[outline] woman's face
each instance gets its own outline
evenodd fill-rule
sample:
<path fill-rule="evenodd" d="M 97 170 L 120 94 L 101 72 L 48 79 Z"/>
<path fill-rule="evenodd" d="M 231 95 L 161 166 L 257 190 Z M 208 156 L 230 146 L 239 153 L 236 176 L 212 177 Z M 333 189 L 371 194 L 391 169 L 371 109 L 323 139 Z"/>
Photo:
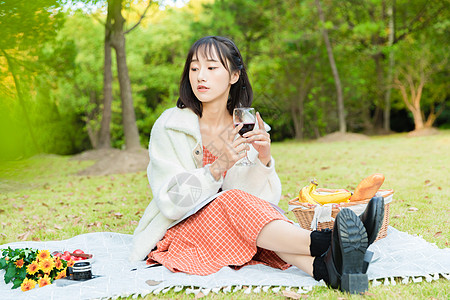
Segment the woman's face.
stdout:
<path fill-rule="evenodd" d="M 190 65 L 189 78 L 192 90 L 199 101 L 205 104 L 217 101 L 224 101 L 225 105 L 226 105 L 231 84 L 235 83 L 240 78 L 237 72 L 230 76 L 230 74 L 227 69 L 223 66 L 219 58 L 215 49 L 212 51 L 198 51 L 196 55 L 194 54 Z M 204 56 L 206 52 L 210 52 L 209 56 Z"/>

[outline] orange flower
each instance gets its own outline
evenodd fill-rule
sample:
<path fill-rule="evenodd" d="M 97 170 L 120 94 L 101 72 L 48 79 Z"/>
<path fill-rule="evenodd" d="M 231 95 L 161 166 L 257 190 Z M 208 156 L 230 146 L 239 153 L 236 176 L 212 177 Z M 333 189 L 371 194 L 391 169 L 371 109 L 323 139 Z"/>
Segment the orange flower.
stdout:
<path fill-rule="evenodd" d="M 66 269 L 63 269 L 63 270 L 59 272 L 55 278 L 55 280 L 60 279 L 66 277 Z"/>
<path fill-rule="evenodd" d="M 49 250 L 41 250 L 38 252 L 37 259 L 39 261 L 44 260 L 50 258 L 50 254 Z"/>
<path fill-rule="evenodd" d="M 51 258 L 47 258 L 49 259 L 46 259 L 39 261 L 39 266 L 41 270 L 45 273 L 50 273 L 52 269 L 53 269 L 55 265 L 53 259 Z"/>
<path fill-rule="evenodd" d="M 31 279 L 25 278 L 21 285 L 21 290 L 23 291 L 27 291 L 33 289 L 36 285 L 36 281 L 35 281 Z"/>
<path fill-rule="evenodd" d="M 63 264 L 59 258 L 56 258 L 55 263 L 55 268 L 59 270 L 63 268 L 64 267 Z"/>
<path fill-rule="evenodd" d="M 73 267 L 73 266 L 75 262 L 75 261 L 71 259 L 71 261 L 70 259 L 67 263 L 67 267 Z"/>
<path fill-rule="evenodd" d="M 34 275 L 38 270 L 39 272 L 39 266 L 37 262 L 35 261 L 32 262 L 32 263 L 27 266 L 27 273 L 31 275 Z"/>
<path fill-rule="evenodd" d="M 22 268 L 24 264 L 24 263 L 23 259 L 20 259 L 16 261 L 15 264 L 17 268 Z"/>
<path fill-rule="evenodd" d="M 39 279 L 38 281 L 39 287 L 43 287 L 44 286 L 49 285 L 51 284 L 51 280 L 46 274 L 44 277 Z"/>

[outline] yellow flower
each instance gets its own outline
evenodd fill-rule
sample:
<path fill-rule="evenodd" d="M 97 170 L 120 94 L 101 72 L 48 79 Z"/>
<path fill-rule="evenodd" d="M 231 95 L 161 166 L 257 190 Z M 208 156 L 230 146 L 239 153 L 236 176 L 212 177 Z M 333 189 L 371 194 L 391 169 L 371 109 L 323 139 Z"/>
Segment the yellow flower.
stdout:
<path fill-rule="evenodd" d="M 36 285 L 36 281 L 35 281 L 31 279 L 25 278 L 21 285 L 21 290 L 23 291 L 27 291 L 33 289 Z"/>
<path fill-rule="evenodd" d="M 45 273 L 50 273 L 52 269 L 53 269 L 55 265 L 53 259 L 51 258 L 47 258 L 49 259 L 41 260 L 39 262 L 39 266 L 41 270 Z"/>
<path fill-rule="evenodd" d="M 33 261 L 32 263 L 27 266 L 27 273 L 31 275 L 34 275 L 38 270 L 39 272 L 39 266 L 37 262 L 38 261 Z"/>
<path fill-rule="evenodd" d="M 59 270 L 63 268 L 64 267 L 63 264 L 59 258 L 57 257 L 55 260 L 55 268 Z"/>
<path fill-rule="evenodd" d="M 41 250 L 38 252 L 37 259 L 39 261 L 44 260 L 50 258 L 50 254 L 49 250 Z"/>
<path fill-rule="evenodd" d="M 55 280 L 60 279 L 66 277 L 66 269 L 63 269 L 63 270 L 59 272 L 55 278 Z"/>
<path fill-rule="evenodd" d="M 24 264 L 24 263 L 23 259 L 20 259 L 16 261 L 15 264 L 17 268 L 22 268 Z"/>
<path fill-rule="evenodd" d="M 39 287 L 43 287 L 44 286 L 49 285 L 51 284 L 51 280 L 46 274 L 44 277 L 39 279 L 38 281 Z"/>

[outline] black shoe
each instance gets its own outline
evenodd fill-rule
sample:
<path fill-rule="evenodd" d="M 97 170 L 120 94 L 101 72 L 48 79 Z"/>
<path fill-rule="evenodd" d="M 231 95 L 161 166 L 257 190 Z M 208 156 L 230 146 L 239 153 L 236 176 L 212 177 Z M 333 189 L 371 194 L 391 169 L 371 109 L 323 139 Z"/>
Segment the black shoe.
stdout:
<path fill-rule="evenodd" d="M 367 234 L 363 224 L 356 214 L 349 209 L 345 208 L 338 213 L 335 220 L 331 242 L 331 246 L 325 254 L 324 260 L 328 273 L 329 282 L 326 283 L 334 288 L 340 288 L 341 291 L 354 294 L 358 293 L 362 293 L 368 290 L 368 278 L 364 271 L 364 258 L 368 245 Z"/>
<path fill-rule="evenodd" d="M 367 233 L 368 239 L 368 244 L 371 245 L 376 239 L 383 223 L 384 217 L 384 197 L 373 197 L 367 205 L 366 209 L 359 217 L 364 225 Z"/>

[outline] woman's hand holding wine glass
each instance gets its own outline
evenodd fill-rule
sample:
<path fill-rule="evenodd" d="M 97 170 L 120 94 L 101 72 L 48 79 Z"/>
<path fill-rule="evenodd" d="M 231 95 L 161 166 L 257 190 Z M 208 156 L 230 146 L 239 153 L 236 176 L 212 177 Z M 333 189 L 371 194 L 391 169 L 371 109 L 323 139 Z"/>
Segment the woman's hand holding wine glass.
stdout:
<path fill-rule="evenodd" d="M 265 165 L 269 163 L 271 159 L 271 152 L 270 147 L 271 143 L 270 134 L 266 132 L 263 121 L 258 111 L 256 117 L 258 124 L 258 129 L 247 132 L 242 136 L 247 139 L 247 143 L 251 143 L 253 147 L 257 150 L 259 154 L 258 156 L 260 161 Z"/>

